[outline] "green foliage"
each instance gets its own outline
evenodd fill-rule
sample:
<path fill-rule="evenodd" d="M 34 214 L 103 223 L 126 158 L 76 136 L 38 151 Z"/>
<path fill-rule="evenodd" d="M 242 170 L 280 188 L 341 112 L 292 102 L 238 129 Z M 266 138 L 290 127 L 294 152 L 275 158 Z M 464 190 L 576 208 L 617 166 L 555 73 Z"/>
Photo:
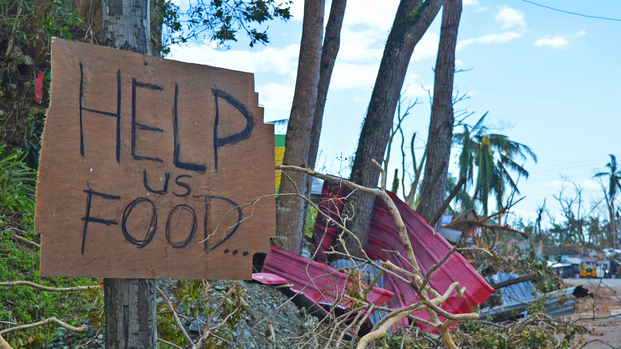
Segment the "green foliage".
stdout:
<path fill-rule="evenodd" d="M 218 338 L 222 338 L 228 341 L 232 340 L 233 329 L 242 318 L 242 314 L 247 307 L 245 293 L 240 289 L 235 289 L 228 298 L 223 299 L 231 287 L 216 287 L 203 280 L 179 280 L 174 288 L 173 297 L 173 307 L 178 313 L 187 314 L 181 317 L 186 328 L 192 323 L 202 330 L 205 325 L 205 319 L 213 316 L 210 327 L 217 326 L 226 318 L 225 324 L 214 331 L 215 336 L 210 336 L 204 348 L 226 348 L 228 344 Z M 158 334 L 162 339 L 180 346 L 185 346 L 189 345 L 176 324 L 170 308 L 166 301 L 162 300 L 157 306 L 158 316 Z M 217 305 L 224 299 L 223 307 L 216 309 Z M 170 346 L 161 344 L 162 349 Z"/>
<path fill-rule="evenodd" d="M 7 323 L 21 325 L 30 323 L 54 316 L 73 325 L 80 325 L 86 314 L 97 313 L 100 309 L 101 291 L 97 289 L 82 293 L 78 292 L 48 292 L 24 286 L 17 287 L 0 287 L 0 299 L 4 300 L 0 308 L 0 330 L 10 327 Z M 52 287 L 68 287 L 80 285 L 96 285 L 99 281 L 92 279 L 56 278 L 40 279 L 38 275 L 39 265 L 39 255 L 36 250 L 24 248 L 11 239 L 12 231 L 2 224 L 0 238 L 0 282 L 4 282 L 20 280 L 30 281 Z M 35 328 L 4 334 L 5 339 L 15 348 L 32 348 L 45 347 L 45 343 L 54 337 L 54 325 L 41 328 Z M 36 239 L 38 235 L 30 231 L 25 237 L 31 239 Z"/>
<path fill-rule="evenodd" d="M 532 281 L 535 286 L 540 293 L 547 293 L 553 291 L 558 290 L 560 286 L 560 281 L 553 269 L 547 266 L 547 261 L 539 259 L 535 257 L 529 260 L 533 262 L 531 262 L 530 267 L 528 272 L 530 273 L 534 272 L 537 273 L 537 277 Z M 524 273 L 519 275 L 525 275 Z"/>
<path fill-rule="evenodd" d="M 273 0 L 214 0 L 207 2 L 200 0 L 190 3 L 190 7 L 184 12 L 170 0 L 166 0 L 159 5 L 164 27 L 162 38 L 162 53 L 166 56 L 170 51 L 169 46 L 176 44 L 185 43 L 191 40 L 203 43 L 215 43 L 217 47 L 226 46 L 225 42 L 237 41 L 237 33 L 242 30 L 249 38 L 251 47 L 258 43 L 267 44 L 269 40 L 267 29 L 261 30 L 256 27 L 272 19 L 280 19 L 285 21 L 291 18 L 290 9 L 291 0 L 279 3 Z"/>
<path fill-rule="evenodd" d="M 6 154 L 6 144 L 0 147 L 0 191 L 2 194 L 0 197 L 0 211 L 5 212 L 10 212 L 22 217 L 24 225 L 29 226 L 33 224 L 36 184 L 36 171 L 30 168 L 24 163 L 25 152 L 17 152 L 10 154 Z"/>
<path fill-rule="evenodd" d="M 38 166 L 39 141 L 43 127 L 45 108 L 49 102 L 49 77 L 44 79 L 43 100 L 40 106 L 34 101 L 35 93 L 33 78 L 39 72 L 47 69 L 49 56 L 47 51 L 52 37 L 73 38 L 73 33 L 79 32 L 84 26 L 83 21 L 68 5 L 66 0 L 52 0 L 43 2 L 36 0 L 0 0 L 0 50 L 3 58 L 0 62 L 0 70 L 2 74 L 0 81 L 0 122 L 2 126 L 0 134 L 0 144 L 8 144 L 11 151 L 18 148 L 27 152 L 27 164 L 34 169 Z"/>
<path fill-rule="evenodd" d="M 67 3 L 67 0 L 51 0 L 51 2 L 45 9 L 43 19 L 38 20 L 41 24 L 41 28 L 40 32 L 36 34 L 39 39 L 39 35 L 43 34 L 46 41 L 48 41 L 54 36 L 56 36 L 68 39 L 73 39 L 72 32 L 75 28 L 83 25 L 83 19 L 76 14 Z"/>
<path fill-rule="evenodd" d="M 533 315 L 530 319 L 522 322 L 517 322 L 497 327 L 492 327 L 486 326 L 479 322 L 468 322 L 461 325 L 456 333 L 456 344 L 462 347 L 472 347 L 488 349 L 513 349 L 518 348 L 522 349 L 559 348 L 558 344 L 561 343 L 561 347 L 567 347 L 568 343 L 573 337 L 575 332 L 573 327 L 563 328 L 564 332 L 546 331 L 546 327 L 536 326 L 538 319 L 538 315 Z"/>
<path fill-rule="evenodd" d="M 68 287 L 80 285 L 97 285 L 98 281 L 94 279 L 56 278 L 39 279 L 39 253 L 31 247 L 25 247 L 12 239 L 16 225 L 23 237 L 36 241 L 40 239 L 39 235 L 32 230 L 34 215 L 36 176 L 36 170 L 31 169 L 24 163 L 25 153 L 21 151 L 9 153 L 5 144 L 0 149 L 0 261 L 0 282 L 19 281 L 29 281 L 52 287 Z M 53 316 L 78 326 L 85 317 L 95 320 L 103 307 L 101 291 L 97 289 L 86 292 L 48 292 L 24 286 L 17 287 L 0 287 L 0 297 L 3 301 L 0 308 L 0 330 L 8 327 L 11 323 L 19 325 L 31 323 Z M 35 328 L 3 335 L 14 348 L 28 348 L 45 347 L 45 343 L 54 336 L 53 325 L 42 328 Z"/>
<path fill-rule="evenodd" d="M 47 45 L 53 36 L 71 39 L 73 30 L 83 25 L 83 21 L 68 5 L 66 0 L 51 0 L 48 5 L 44 7 L 42 13 L 38 12 L 37 4 L 36 0 L 0 0 L 0 31 L 9 38 L 9 48 L 22 45 L 29 45 L 36 46 L 42 39 Z M 36 21 L 40 24 L 37 26 L 32 23 Z"/>
<path fill-rule="evenodd" d="M 314 230 L 315 222 L 317 218 L 317 210 L 313 207 L 309 205 L 307 217 L 307 220 L 305 228 L 305 235 L 310 238 L 312 238 L 314 234 Z"/>
<path fill-rule="evenodd" d="M 610 162 L 605 165 L 609 170 L 609 172 L 601 172 L 597 173 L 594 177 L 608 177 L 608 187 L 607 198 L 610 202 L 614 202 L 618 194 L 621 189 L 621 170 L 618 165 L 615 155 L 609 154 L 610 158 Z"/>
<path fill-rule="evenodd" d="M 457 196 L 462 199 L 462 204 L 464 209 L 473 207 L 475 200 L 481 204 L 485 216 L 488 212 L 488 199 L 491 194 L 495 194 L 496 201 L 500 206 L 508 189 L 518 193 L 517 184 L 510 175 L 509 171 L 516 172 L 520 177 L 528 178 L 529 173 L 519 164 L 515 160 L 519 158 L 524 161 L 529 157 L 537 163 L 537 158 L 533 151 L 526 145 L 511 140 L 505 135 L 490 132 L 490 128 L 484 125 L 486 113 L 472 126 L 462 123 L 463 131 L 453 135 L 453 142 L 462 147 L 459 159 L 460 171 L 460 177 L 466 176 L 469 184 L 475 184 L 474 192 L 469 200 L 464 200 L 463 196 Z"/>
<path fill-rule="evenodd" d="M 409 349 L 417 349 L 432 348 L 431 344 L 428 340 L 424 339 L 413 338 L 404 334 L 400 330 L 398 332 L 392 335 L 388 335 L 382 339 L 383 343 L 383 348 L 396 349 L 408 348 Z"/>

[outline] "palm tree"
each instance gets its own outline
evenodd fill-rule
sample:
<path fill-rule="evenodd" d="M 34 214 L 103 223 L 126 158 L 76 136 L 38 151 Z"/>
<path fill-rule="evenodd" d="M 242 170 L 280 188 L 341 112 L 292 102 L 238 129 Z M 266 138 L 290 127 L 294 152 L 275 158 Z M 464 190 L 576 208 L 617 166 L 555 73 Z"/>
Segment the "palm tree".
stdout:
<path fill-rule="evenodd" d="M 508 189 L 519 193 L 516 182 L 510 175 L 510 171 L 516 172 L 519 177 L 528 178 L 529 173 L 515 161 L 516 157 L 526 161 L 529 156 L 537 163 L 537 157 L 528 146 L 511 140 L 505 135 L 494 133 L 489 133 L 489 128 L 484 125 L 485 113 L 474 126 L 463 124 L 463 132 L 454 134 L 453 142 L 462 147 L 459 159 L 460 171 L 460 176 L 466 176 L 468 183 L 475 185 L 474 192 L 471 198 L 471 206 L 476 201 L 481 203 L 484 215 L 488 214 L 488 199 L 491 194 L 495 194 L 495 198 L 499 209 L 502 205 L 502 201 Z M 475 167 L 476 169 L 476 182 L 475 179 Z"/>
<path fill-rule="evenodd" d="M 617 196 L 621 190 L 621 169 L 618 168 L 618 166 L 615 155 L 609 154 L 610 158 L 610 162 L 606 166 L 609 170 L 609 172 L 600 172 L 594 175 L 594 177 L 608 177 L 608 188 L 607 193 L 605 190 L 605 199 L 608 206 L 610 219 L 609 222 L 611 236 L 613 237 L 613 248 L 616 240 L 614 236 L 615 232 L 615 220 L 614 216 L 615 210 L 615 201 Z"/>

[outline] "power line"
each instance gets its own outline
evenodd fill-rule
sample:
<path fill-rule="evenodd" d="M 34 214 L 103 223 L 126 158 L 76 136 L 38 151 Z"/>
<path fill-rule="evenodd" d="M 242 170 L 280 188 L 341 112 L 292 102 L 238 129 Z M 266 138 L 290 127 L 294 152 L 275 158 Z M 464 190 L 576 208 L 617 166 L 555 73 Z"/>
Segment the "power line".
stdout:
<path fill-rule="evenodd" d="M 550 169 L 554 170 L 555 168 L 564 167 L 570 165 L 584 164 L 598 162 L 596 163 L 600 163 L 608 159 L 608 158 L 604 157 L 600 157 L 602 158 L 598 158 L 589 160 L 584 160 L 572 162 L 556 164 L 552 165 L 540 166 L 536 165 L 535 169 L 533 169 L 533 172 L 536 172 L 540 170 L 546 170 Z"/>
<path fill-rule="evenodd" d="M 556 179 L 559 180 L 563 180 L 563 177 L 568 177 L 573 179 L 577 177 L 590 176 L 592 176 L 592 174 L 574 174 L 570 175 L 561 175 L 554 177 L 544 178 L 540 178 L 530 179 L 530 175 L 528 181 L 529 182 L 535 182 L 539 181 L 552 180 Z"/>
<path fill-rule="evenodd" d="M 572 12 L 554 8 L 536 3 L 526 0 L 521 0 L 524 2 L 537 6 L 555 11 L 573 15 L 589 18 L 595 19 L 599 19 L 612 21 L 616 21 L 621 22 L 621 19 L 611 18 L 596 16 L 592 16 L 579 13 Z"/>
<path fill-rule="evenodd" d="M 578 165 L 576 166 L 570 166 L 554 168 L 549 169 L 545 170 L 528 170 L 529 174 L 540 174 L 552 172 L 563 172 L 567 170 L 574 169 L 585 169 L 591 165 Z M 592 168 L 595 169 L 595 168 L 596 167 Z M 592 165 L 595 166 L 597 165 Z"/>

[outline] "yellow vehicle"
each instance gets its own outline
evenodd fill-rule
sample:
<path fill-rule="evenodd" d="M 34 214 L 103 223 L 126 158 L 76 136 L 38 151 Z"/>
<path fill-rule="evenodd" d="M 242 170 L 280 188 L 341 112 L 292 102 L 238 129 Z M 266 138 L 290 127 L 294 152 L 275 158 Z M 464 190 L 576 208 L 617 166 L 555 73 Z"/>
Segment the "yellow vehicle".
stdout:
<path fill-rule="evenodd" d="M 594 259 L 590 258 L 584 258 L 581 263 L 581 267 L 580 274 L 581 277 L 597 277 L 596 262 Z"/>

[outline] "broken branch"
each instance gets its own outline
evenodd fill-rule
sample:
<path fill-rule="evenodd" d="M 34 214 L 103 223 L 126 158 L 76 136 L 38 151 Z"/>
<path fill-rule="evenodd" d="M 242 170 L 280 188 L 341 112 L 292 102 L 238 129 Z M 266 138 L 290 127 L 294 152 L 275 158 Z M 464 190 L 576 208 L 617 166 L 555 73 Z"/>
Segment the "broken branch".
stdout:
<path fill-rule="evenodd" d="M 45 291 L 52 292 L 62 292 L 83 291 L 93 289 L 101 288 L 101 285 L 91 286 L 82 286 L 68 287 L 58 288 L 45 286 L 31 282 L 27 281 L 13 281 L 9 282 L 0 282 L 0 287 L 28 286 Z"/>
<path fill-rule="evenodd" d="M 82 332 L 85 328 L 85 326 L 77 327 L 72 326 L 60 320 L 55 317 L 50 317 L 52 318 L 45 319 L 38 322 L 33 323 L 14 327 L 10 328 L 0 331 L 0 335 L 11 332 L 45 325 L 50 323 L 54 323 L 68 330 L 75 332 Z"/>

